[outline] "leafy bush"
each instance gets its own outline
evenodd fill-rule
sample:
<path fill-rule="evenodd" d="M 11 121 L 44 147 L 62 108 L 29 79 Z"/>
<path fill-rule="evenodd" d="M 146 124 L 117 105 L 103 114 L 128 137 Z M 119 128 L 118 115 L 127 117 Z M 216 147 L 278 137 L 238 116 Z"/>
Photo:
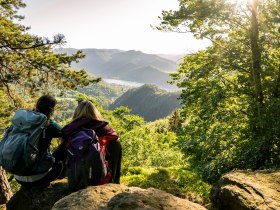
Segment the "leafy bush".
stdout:
<path fill-rule="evenodd" d="M 191 171 L 188 167 L 182 167 L 160 167 L 156 168 L 130 167 L 126 172 L 121 178 L 121 183 L 130 186 L 134 186 L 138 187 L 145 188 L 153 187 L 158 189 L 163 190 L 174 195 L 178 197 L 185 198 L 193 202 L 195 202 L 205 206 L 210 203 L 209 194 L 210 196 L 211 185 L 208 184 L 202 181 L 200 177 L 196 173 Z"/>
<path fill-rule="evenodd" d="M 176 141 L 176 135 L 170 131 L 166 134 L 157 133 L 148 127 L 142 126 L 134 129 L 123 134 L 120 138 L 123 148 L 123 170 L 129 169 L 127 167 L 138 166 L 145 167 L 151 166 L 155 167 L 162 166 L 160 167 L 179 166 L 184 164 L 183 155 L 179 149 L 172 142 Z"/>

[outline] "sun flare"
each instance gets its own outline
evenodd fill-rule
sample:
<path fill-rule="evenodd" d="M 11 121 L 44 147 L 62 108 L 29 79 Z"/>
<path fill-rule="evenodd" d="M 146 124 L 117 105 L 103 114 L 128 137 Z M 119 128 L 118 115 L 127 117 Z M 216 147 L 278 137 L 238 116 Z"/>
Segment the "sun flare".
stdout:
<path fill-rule="evenodd" d="M 253 0 L 227 0 L 231 3 L 233 3 L 241 5 L 245 5 L 252 4 Z"/>

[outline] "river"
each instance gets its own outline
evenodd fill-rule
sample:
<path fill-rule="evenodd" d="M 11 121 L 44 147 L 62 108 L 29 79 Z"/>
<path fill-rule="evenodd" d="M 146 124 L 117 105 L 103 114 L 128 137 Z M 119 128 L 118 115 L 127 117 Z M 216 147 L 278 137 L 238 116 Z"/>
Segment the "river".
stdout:
<path fill-rule="evenodd" d="M 135 87 L 139 87 L 145 84 L 141 83 L 129 81 L 114 79 L 103 79 L 104 81 L 110 84 L 114 84 L 128 86 Z"/>

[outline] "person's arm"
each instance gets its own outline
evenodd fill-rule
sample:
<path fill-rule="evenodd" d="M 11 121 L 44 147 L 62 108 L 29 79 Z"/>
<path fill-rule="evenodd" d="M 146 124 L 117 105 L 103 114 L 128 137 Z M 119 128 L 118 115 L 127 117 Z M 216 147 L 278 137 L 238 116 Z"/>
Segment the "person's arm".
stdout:
<path fill-rule="evenodd" d="M 112 128 L 107 125 L 104 127 L 100 128 L 96 130 L 96 133 L 99 139 L 100 145 L 101 145 L 103 154 L 105 154 L 105 149 L 106 145 L 110 143 L 112 141 L 116 141 L 118 139 L 118 135 L 116 131 Z"/>
<path fill-rule="evenodd" d="M 50 122 L 51 129 L 52 127 L 51 131 L 52 135 L 53 138 L 57 138 L 62 139 L 62 126 L 60 125 L 56 122 L 52 120 Z"/>

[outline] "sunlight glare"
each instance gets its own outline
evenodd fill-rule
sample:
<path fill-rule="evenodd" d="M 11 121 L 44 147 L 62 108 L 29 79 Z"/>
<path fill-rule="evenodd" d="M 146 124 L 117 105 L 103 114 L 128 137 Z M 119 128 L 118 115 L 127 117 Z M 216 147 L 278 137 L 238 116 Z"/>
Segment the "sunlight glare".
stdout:
<path fill-rule="evenodd" d="M 232 3 L 240 5 L 247 5 L 252 4 L 252 1 L 254 0 L 227 0 L 231 3 Z"/>

